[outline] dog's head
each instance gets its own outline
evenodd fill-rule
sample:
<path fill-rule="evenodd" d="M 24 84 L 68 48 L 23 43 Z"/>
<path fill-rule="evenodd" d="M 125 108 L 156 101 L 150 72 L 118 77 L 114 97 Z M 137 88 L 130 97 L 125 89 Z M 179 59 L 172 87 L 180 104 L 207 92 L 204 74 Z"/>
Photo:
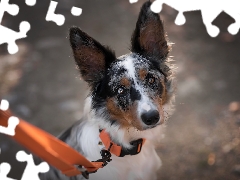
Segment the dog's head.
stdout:
<path fill-rule="evenodd" d="M 127 127 L 134 127 L 141 130 L 152 128 L 164 122 L 164 114 L 163 106 L 168 102 L 171 95 L 170 88 L 171 90 L 171 70 L 168 65 L 167 57 L 170 49 L 166 39 L 163 24 L 158 14 L 153 13 L 150 9 L 151 2 L 146 2 L 142 7 L 131 41 L 131 53 L 120 57 L 116 59 L 114 52 L 107 47 L 105 47 L 88 35 L 76 27 L 70 28 L 70 41 L 76 63 L 84 80 L 89 84 L 91 88 L 92 108 L 97 116 L 103 117 L 110 126 Z"/>

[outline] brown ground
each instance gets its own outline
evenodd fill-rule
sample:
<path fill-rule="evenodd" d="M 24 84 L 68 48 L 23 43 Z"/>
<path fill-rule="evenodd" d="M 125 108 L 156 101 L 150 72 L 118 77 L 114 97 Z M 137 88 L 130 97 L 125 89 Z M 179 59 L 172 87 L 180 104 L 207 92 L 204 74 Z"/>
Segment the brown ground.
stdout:
<path fill-rule="evenodd" d="M 240 38 L 239 34 L 235 36 L 229 35 L 226 29 L 234 20 L 226 14 L 222 13 L 213 23 L 222 29 L 220 35 L 216 38 L 209 37 L 202 22 L 200 11 L 185 13 L 187 21 L 185 25 L 178 27 L 174 23 L 177 12 L 168 6 L 164 6 L 161 16 L 165 23 L 170 40 L 175 43 L 171 54 L 174 58 L 178 67 L 177 74 L 178 88 L 176 98 L 176 112 L 168 121 L 165 137 L 158 151 L 163 163 L 162 167 L 159 173 L 159 179 L 171 180 L 175 179 L 194 180 L 234 180 L 240 179 L 240 116 L 238 105 L 229 107 L 230 102 L 240 101 L 240 85 L 239 81 L 240 73 L 240 60 L 239 56 Z M 5 14 L 3 24 L 18 31 L 18 24 L 23 20 L 28 20 L 32 26 L 27 38 L 17 42 L 21 44 L 20 52 L 15 55 L 7 55 L 5 46 L 0 45 L 0 96 L 9 100 L 12 110 L 19 116 L 49 132 L 56 135 L 75 121 L 81 117 L 83 101 L 87 93 L 85 83 L 79 80 L 77 72 L 74 68 L 74 64 L 68 42 L 66 38 L 68 29 L 72 25 L 77 25 L 101 42 L 109 45 L 116 50 L 117 55 L 127 54 L 130 41 L 130 36 L 133 30 L 142 1 L 135 4 L 129 4 L 128 0 L 95 1 L 93 0 L 72 2 L 68 1 L 60 2 L 56 12 L 66 15 L 65 25 L 60 27 L 53 23 L 44 21 L 49 1 L 39 1 L 35 7 L 28 7 L 22 2 L 11 0 L 11 2 L 21 5 L 20 14 L 15 17 Z M 0 135 L 0 147 L 2 151 L 0 162 L 7 161 L 13 166 L 9 177 L 20 179 L 25 164 L 16 162 L 15 157 L 16 151 L 24 149 L 8 138 Z M 83 14 L 79 17 L 75 17 L 70 14 L 70 10 L 73 5 L 83 8 Z"/>

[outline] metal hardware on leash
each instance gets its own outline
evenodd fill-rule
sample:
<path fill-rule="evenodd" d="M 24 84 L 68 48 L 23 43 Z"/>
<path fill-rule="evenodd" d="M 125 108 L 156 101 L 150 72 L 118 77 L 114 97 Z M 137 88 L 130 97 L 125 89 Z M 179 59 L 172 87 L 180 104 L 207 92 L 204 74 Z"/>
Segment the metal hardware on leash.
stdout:
<path fill-rule="evenodd" d="M 107 150 L 103 149 L 100 151 L 100 153 L 102 157 L 103 158 L 96 161 L 92 161 L 95 162 L 103 162 L 102 166 L 104 167 L 105 166 L 109 163 L 108 162 L 112 161 L 111 157 L 111 153 Z"/>
<path fill-rule="evenodd" d="M 102 166 L 104 167 L 105 166 L 109 163 L 108 162 L 112 161 L 111 156 L 111 154 L 109 150 L 102 149 L 100 152 L 100 153 L 102 157 L 103 158 L 96 161 L 91 161 L 94 162 L 103 162 Z M 81 171 L 82 175 L 85 179 L 89 179 L 89 174 L 97 172 L 97 171 L 92 172 L 88 172 L 84 167 L 80 166 L 78 166 L 78 170 Z"/>
<path fill-rule="evenodd" d="M 89 174 L 91 174 L 87 171 L 88 170 L 83 167 L 84 166 L 79 165 L 78 167 L 77 165 L 77 169 L 82 173 L 82 175 L 85 179 L 89 179 Z"/>

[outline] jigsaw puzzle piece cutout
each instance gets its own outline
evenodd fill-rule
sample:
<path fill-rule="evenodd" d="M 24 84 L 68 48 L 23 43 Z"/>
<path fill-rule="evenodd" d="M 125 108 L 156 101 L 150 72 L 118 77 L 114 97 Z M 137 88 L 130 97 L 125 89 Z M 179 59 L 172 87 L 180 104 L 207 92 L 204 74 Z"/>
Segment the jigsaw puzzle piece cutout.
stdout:
<path fill-rule="evenodd" d="M 80 16 L 82 13 L 82 9 L 77 7 L 75 7 L 73 6 L 71 10 L 71 14 L 75 16 Z"/>
<path fill-rule="evenodd" d="M 31 27 L 29 23 L 25 21 L 24 21 L 20 23 L 19 30 L 21 31 L 17 32 L 16 32 L 4 26 L 0 25 L 0 44 L 7 43 L 8 43 L 8 52 L 11 54 L 16 54 L 14 53 L 18 52 L 18 46 L 17 46 L 15 41 L 19 39 L 21 39 L 27 37 L 27 33 L 30 29 Z"/>
<path fill-rule="evenodd" d="M 229 33 L 233 35 L 235 35 L 239 32 L 239 28 L 240 28 L 238 23 L 234 23 L 230 25 L 229 24 L 228 31 Z"/>
<path fill-rule="evenodd" d="M 185 24 L 186 20 L 186 19 L 183 13 L 187 11 L 190 11 L 197 10 L 197 6 L 199 6 L 194 2 L 195 6 L 194 4 L 191 8 L 191 5 L 188 5 L 187 0 L 186 0 L 183 2 L 182 2 L 178 0 L 170 0 L 169 2 L 165 0 L 155 0 L 152 4 L 150 8 L 154 13 L 160 13 L 162 9 L 163 4 L 166 4 L 175 9 L 178 11 L 178 14 L 175 20 L 175 24 L 177 25 L 181 25 Z"/>
<path fill-rule="evenodd" d="M 134 3 L 138 2 L 138 0 L 129 0 L 130 3 Z"/>
<path fill-rule="evenodd" d="M 162 4 L 164 3 L 157 0 L 155 0 L 150 7 L 151 10 L 155 13 L 160 13 L 162 9 Z"/>
<path fill-rule="evenodd" d="M 4 13 L 4 12 L 8 12 L 9 14 L 14 16 L 18 14 L 19 12 L 19 6 L 15 4 L 9 4 L 9 0 L 1 0 L 0 5 L 0 19 L 1 19 Z M 0 22 L 1 24 L 1 20 Z"/>
<path fill-rule="evenodd" d="M 36 4 L 36 0 L 25 0 L 25 3 L 29 6 L 34 6 Z"/>
<path fill-rule="evenodd" d="M 156 0 L 152 3 L 151 8 L 151 10 L 156 13 L 157 13 L 161 12 L 162 8 L 162 6 L 164 3 L 175 9 L 179 12 L 175 20 L 175 24 L 177 25 L 181 25 L 185 24 L 186 20 L 185 16 L 184 16 L 183 12 L 187 12 L 192 11 L 201 10 L 203 21 L 204 24 L 208 33 L 211 37 L 216 37 L 219 33 L 220 31 L 218 27 L 214 25 L 212 25 L 213 20 L 221 13 L 222 9 L 218 7 L 219 8 L 215 8 L 214 3 L 215 2 L 200 1 L 196 2 L 191 0 L 180 1 L 176 0 L 168 0 L 170 1 L 164 0 Z"/>
<path fill-rule="evenodd" d="M 8 177 L 7 176 L 9 173 L 11 169 L 11 168 L 10 164 L 4 162 L 0 164 L 0 180 L 16 180 Z M 0 155 L 1 153 L 1 147 L 0 149 Z"/>
<path fill-rule="evenodd" d="M 233 18 L 235 19 L 235 23 L 230 24 L 228 28 L 228 32 L 233 35 L 235 35 L 239 32 L 240 26 L 240 14 L 239 12 L 240 10 L 234 8 L 230 8 L 223 10 Z M 237 3 L 238 7 L 240 7 L 240 1 L 238 5 Z"/>
<path fill-rule="evenodd" d="M 11 169 L 11 168 L 10 164 L 4 162 L 0 164 L 0 180 L 15 180 L 17 179 L 13 179 L 6 176 L 9 174 L 9 173 Z"/>
<path fill-rule="evenodd" d="M 181 25 L 185 24 L 186 20 L 185 15 L 184 17 L 183 12 L 179 12 L 175 20 L 175 24 L 180 26 Z"/>
<path fill-rule="evenodd" d="M 35 180 L 40 180 L 39 176 L 37 175 L 40 173 L 45 173 L 49 171 L 49 165 L 45 162 L 40 163 L 39 165 L 35 165 L 32 154 L 27 154 L 27 153 L 23 151 L 19 151 L 16 155 L 16 159 L 20 162 L 27 162 L 27 164 L 23 174 L 21 180 L 30 180 L 28 179 Z"/>
<path fill-rule="evenodd" d="M 49 7 L 46 17 L 46 21 L 52 21 L 54 22 L 59 26 L 63 25 L 65 21 L 65 17 L 63 15 L 59 14 L 55 14 L 55 10 L 57 6 L 58 2 L 54 1 L 51 1 Z"/>
<path fill-rule="evenodd" d="M 0 133 L 6 134 L 7 135 L 14 136 L 15 134 L 15 129 L 16 127 L 19 123 L 19 119 L 17 117 L 11 116 L 8 120 L 8 127 L 6 127 L 0 126 Z"/>
<path fill-rule="evenodd" d="M 228 28 L 228 32 L 233 35 L 235 35 L 239 32 L 240 26 L 240 12 L 239 14 L 240 1 L 238 0 L 222 1 L 210 1 L 204 0 L 200 1 L 184 0 L 181 1 L 177 0 L 155 0 L 152 4 L 151 6 L 151 10 L 156 13 L 157 13 L 161 12 L 163 3 L 164 4 L 166 4 L 171 7 L 175 9 L 179 12 L 175 20 L 175 24 L 179 25 L 183 25 L 186 21 L 185 16 L 184 18 L 183 12 L 193 11 L 200 10 L 202 15 L 203 22 L 209 35 L 212 37 L 216 37 L 220 32 L 220 29 L 216 26 L 212 24 L 214 20 L 220 13 L 224 11 L 225 12 L 233 18 L 235 19 L 235 23 L 231 24 Z"/>
<path fill-rule="evenodd" d="M 6 100 L 2 99 L 0 105 L 0 110 L 6 111 L 7 109 L 8 111 L 9 106 L 9 102 Z"/>
<path fill-rule="evenodd" d="M 216 19 L 216 18 L 222 11 L 222 9 L 220 8 L 210 9 L 212 8 L 202 8 L 201 11 L 203 22 L 209 35 L 212 37 L 216 37 L 220 32 L 220 29 L 216 26 L 211 23 Z"/>
<path fill-rule="evenodd" d="M 16 16 L 19 12 L 19 7 L 18 6 L 14 4 L 10 4 L 8 7 L 8 9 L 6 11 L 13 16 Z"/>

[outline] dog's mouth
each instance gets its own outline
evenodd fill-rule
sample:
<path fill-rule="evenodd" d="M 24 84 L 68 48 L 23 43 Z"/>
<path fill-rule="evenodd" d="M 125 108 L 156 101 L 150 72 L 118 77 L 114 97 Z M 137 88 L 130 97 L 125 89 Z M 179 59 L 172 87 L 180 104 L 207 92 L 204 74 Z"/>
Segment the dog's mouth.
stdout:
<path fill-rule="evenodd" d="M 147 129 L 152 129 L 158 126 L 159 125 L 161 125 L 161 123 L 157 123 L 157 124 L 150 127 Z"/>
<path fill-rule="evenodd" d="M 159 123 L 158 123 L 154 125 L 148 126 L 144 125 L 140 127 L 138 126 L 134 126 L 134 128 L 135 128 L 139 131 L 143 131 L 151 129 L 155 129 L 154 128 L 161 125 L 160 121 Z"/>
<path fill-rule="evenodd" d="M 158 123 L 154 125 L 148 126 L 145 125 L 145 127 L 144 125 L 142 130 L 144 131 L 145 130 L 152 129 L 162 124 L 161 122 L 160 124 L 160 120 Z"/>

